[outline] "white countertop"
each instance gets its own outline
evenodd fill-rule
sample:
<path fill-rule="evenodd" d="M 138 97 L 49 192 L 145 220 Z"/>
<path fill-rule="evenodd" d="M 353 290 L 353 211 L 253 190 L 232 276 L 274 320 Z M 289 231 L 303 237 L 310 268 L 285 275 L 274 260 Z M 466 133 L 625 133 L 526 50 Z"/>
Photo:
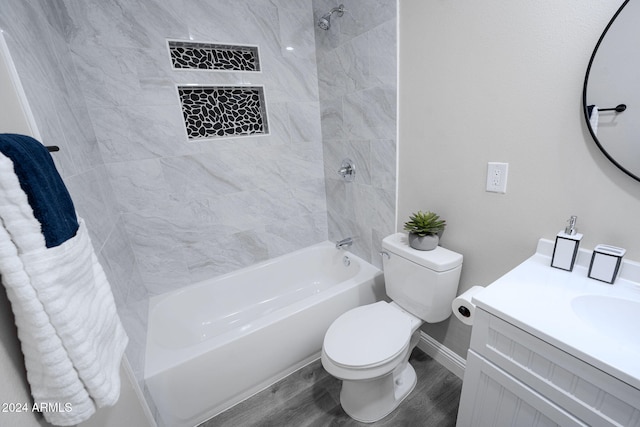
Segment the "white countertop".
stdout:
<path fill-rule="evenodd" d="M 586 322 L 575 313 L 571 305 L 574 298 L 583 295 L 599 295 L 640 302 L 640 263 L 624 260 L 617 280 L 613 286 L 587 277 L 588 267 L 591 257 L 591 251 L 581 250 L 572 272 L 550 267 L 554 241 L 540 239 L 536 254 L 494 282 L 471 299 L 480 308 L 516 326 L 604 371 L 640 390 L 640 324 L 635 325 L 638 333 L 626 340 L 604 333 Z"/>

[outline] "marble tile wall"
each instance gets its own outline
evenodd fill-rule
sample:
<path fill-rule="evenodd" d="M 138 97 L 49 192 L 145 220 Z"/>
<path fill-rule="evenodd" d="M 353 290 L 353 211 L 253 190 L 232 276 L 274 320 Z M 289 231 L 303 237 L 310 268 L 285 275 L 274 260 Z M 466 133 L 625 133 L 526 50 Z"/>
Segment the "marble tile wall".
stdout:
<path fill-rule="evenodd" d="M 131 286 L 124 288 L 122 297 L 131 302 L 125 306 L 135 320 L 127 330 L 137 336 L 136 349 L 144 358 L 147 306 L 135 312 L 136 304 L 147 304 L 148 298 L 328 239 L 327 223 L 319 105 L 311 0 L 302 1 L 160 0 L 133 1 L 59 0 L 56 13 L 61 22 L 62 36 L 68 43 L 78 78 L 74 88 L 83 93 L 95 134 L 97 152 L 105 162 L 101 169 L 113 188 L 113 200 L 104 212 L 115 212 L 120 232 L 131 241 L 130 258 L 137 267 Z M 188 141 L 176 86 L 189 84 L 208 85 L 255 85 L 264 87 L 270 135 L 208 141 Z M 172 67 L 166 39 L 260 46 L 261 73 L 176 70 Z M 143 362 L 136 372 L 141 379 Z M 120 255 L 115 247 L 111 255 Z"/>
<path fill-rule="evenodd" d="M 84 0 L 63 0 L 73 25 L 67 29 L 67 35 L 103 157 L 127 231 L 131 237 L 142 279 L 149 294 L 156 295 L 327 239 L 326 212 L 323 175 L 320 117 L 311 0 L 296 2 L 280 0 L 266 2 L 218 0 L 150 0 L 145 2 Z M 187 141 L 176 86 L 187 84 L 216 85 L 264 85 L 271 135 L 209 141 Z M 219 43 L 259 45 L 262 73 L 177 70 L 172 68 L 166 39 Z"/>
<path fill-rule="evenodd" d="M 124 220 L 119 212 L 115 194 L 109 182 L 109 173 L 103 161 L 84 97 L 81 92 L 79 77 L 74 66 L 66 39 L 66 30 L 70 24 L 61 1 L 54 0 L 45 2 L 14 0 L 2 0 L 0 11 L 0 28 L 3 32 L 43 140 L 44 144 L 60 146 L 61 150 L 53 154 L 54 161 L 70 192 L 79 215 L 85 219 L 95 250 L 111 284 L 119 313 L 130 338 L 127 355 L 138 377 L 142 378 L 146 317 L 148 296 L 137 271 L 134 254 L 125 227 Z"/>
<path fill-rule="evenodd" d="M 362 1 L 358 0 L 313 0 L 313 8 L 316 19 L 340 3 L 345 5 L 345 13 L 341 18 L 334 14 L 331 19 L 331 28 L 327 31 L 315 27 L 319 89 L 327 200 L 329 239 L 336 240 L 349 236 L 355 236 L 353 251 L 380 268 L 381 239 L 395 231 L 396 191 L 396 124 L 397 120 L 396 101 L 397 85 L 396 2 L 387 0 Z M 351 183 L 344 183 L 336 172 L 345 157 L 351 158 L 356 164 L 356 180 Z"/>

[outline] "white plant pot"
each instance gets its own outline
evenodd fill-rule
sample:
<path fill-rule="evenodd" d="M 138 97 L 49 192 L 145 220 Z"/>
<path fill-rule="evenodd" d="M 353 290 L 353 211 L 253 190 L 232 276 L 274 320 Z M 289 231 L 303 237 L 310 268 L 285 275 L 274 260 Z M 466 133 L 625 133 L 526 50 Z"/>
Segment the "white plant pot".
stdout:
<path fill-rule="evenodd" d="M 417 234 L 409 233 L 408 237 L 409 243 L 411 247 L 418 250 L 427 251 L 435 249 L 438 245 L 439 241 L 439 235 L 427 235 L 422 237 Z"/>

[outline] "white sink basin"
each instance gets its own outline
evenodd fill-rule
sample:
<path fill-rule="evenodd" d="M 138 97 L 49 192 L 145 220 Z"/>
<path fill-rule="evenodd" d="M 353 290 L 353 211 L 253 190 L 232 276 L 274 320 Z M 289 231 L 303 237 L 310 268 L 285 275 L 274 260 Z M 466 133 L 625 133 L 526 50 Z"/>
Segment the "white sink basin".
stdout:
<path fill-rule="evenodd" d="M 541 239 L 535 254 L 477 294 L 472 299 L 477 308 L 488 312 L 504 320 L 640 390 L 640 262 L 624 260 L 618 277 L 613 285 L 589 278 L 588 273 L 592 252 L 580 249 L 576 264 L 572 272 L 550 267 L 554 241 Z"/>
<path fill-rule="evenodd" d="M 576 315 L 586 324 L 591 328 L 599 333 L 619 341 L 623 342 L 628 345 L 640 347 L 640 336 L 637 329 L 640 328 L 640 302 L 608 296 L 600 295 L 582 295 L 574 298 L 571 303 L 572 308 Z"/>

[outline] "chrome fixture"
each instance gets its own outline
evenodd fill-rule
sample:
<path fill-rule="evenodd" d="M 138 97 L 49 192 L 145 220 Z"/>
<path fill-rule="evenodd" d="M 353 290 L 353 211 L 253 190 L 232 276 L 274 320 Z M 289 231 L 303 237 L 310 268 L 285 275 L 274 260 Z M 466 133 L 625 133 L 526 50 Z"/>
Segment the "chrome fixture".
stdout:
<path fill-rule="evenodd" d="M 350 259 L 346 254 L 343 258 L 343 264 L 345 267 L 349 267 L 351 263 L 351 261 Z"/>
<path fill-rule="evenodd" d="M 349 247 L 353 244 L 353 240 L 352 237 L 348 237 L 346 238 L 336 242 L 336 249 L 344 249 L 345 247 Z"/>
<path fill-rule="evenodd" d="M 355 178 L 355 166 L 352 160 L 346 157 L 342 162 L 341 167 L 338 171 L 338 174 L 342 176 L 343 179 L 347 182 L 352 182 Z"/>
<path fill-rule="evenodd" d="M 343 3 L 338 6 L 333 8 L 327 13 L 320 18 L 317 23 L 318 27 L 324 30 L 329 30 L 331 25 L 330 22 L 331 16 L 335 11 L 337 14 L 337 16 L 342 17 L 344 13 L 345 9 Z"/>
<path fill-rule="evenodd" d="M 380 256 L 384 258 L 386 256 L 387 259 L 390 259 L 391 258 L 389 253 L 386 251 L 381 251 L 379 252 Z"/>

